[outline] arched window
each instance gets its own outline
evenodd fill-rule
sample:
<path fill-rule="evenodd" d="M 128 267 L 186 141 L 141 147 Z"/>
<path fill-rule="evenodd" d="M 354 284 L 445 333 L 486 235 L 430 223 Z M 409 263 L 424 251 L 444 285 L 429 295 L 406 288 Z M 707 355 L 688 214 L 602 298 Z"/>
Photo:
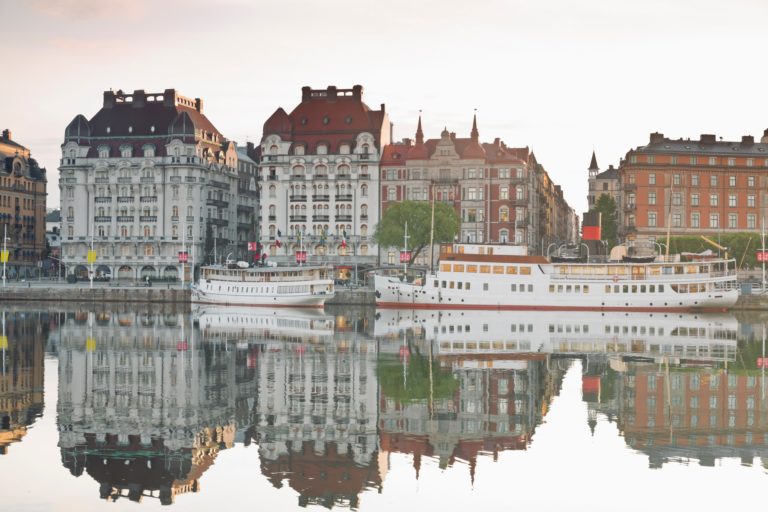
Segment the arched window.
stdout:
<path fill-rule="evenodd" d="M 173 205 L 172 208 L 172 216 L 177 217 L 178 217 L 179 213 L 179 210 L 177 205 Z"/>
<path fill-rule="evenodd" d="M 360 232 L 361 236 L 367 236 L 368 234 L 368 230 L 367 225 L 364 224 L 360 226 Z"/>
<path fill-rule="evenodd" d="M 143 229 L 144 237 L 149 237 L 151 232 L 150 227 L 145 225 Z"/>
<path fill-rule="evenodd" d="M 152 244 L 146 244 L 144 247 L 144 255 L 147 256 L 153 256 L 154 254 L 154 248 Z"/>
<path fill-rule="evenodd" d="M 501 229 L 499 233 L 499 241 L 502 243 L 507 243 L 509 240 L 509 231 L 505 229 Z"/>
<path fill-rule="evenodd" d="M 327 166 L 323 165 L 317 165 L 315 168 L 315 174 L 318 175 L 323 175 L 327 174 Z"/>
<path fill-rule="evenodd" d="M 364 184 L 364 185 L 361 186 L 361 197 L 367 197 L 368 195 L 368 186 Z"/>
<path fill-rule="evenodd" d="M 278 147 L 276 144 L 272 144 L 269 149 L 269 154 L 272 155 L 277 155 L 278 151 Z"/>
<path fill-rule="evenodd" d="M 271 216 L 275 216 L 276 214 L 276 206 L 274 205 L 269 205 L 269 215 Z"/>
<path fill-rule="evenodd" d="M 499 210 L 499 221 L 502 222 L 508 222 L 509 220 L 509 209 L 506 207 L 501 207 Z"/>
<path fill-rule="evenodd" d="M 70 218 L 74 217 L 74 211 L 73 207 L 69 206 L 67 210 L 68 216 Z"/>
<path fill-rule="evenodd" d="M 100 146 L 98 149 L 99 158 L 106 159 L 104 158 L 109 158 L 110 151 L 108 146 Z"/>
<path fill-rule="evenodd" d="M 520 201 L 523 200 L 524 196 L 524 190 L 522 186 L 517 186 L 516 189 L 516 200 Z"/>
<path fill-rule="evenodd" d="M 361 205 L 361 216 L 367 216 L 368 212 L 368 208 L 366 204 L 362 204 L 364 205 Z"/>
<path fill-rule="evenodd" d="M 270 185 L 269 190 L 269 197 L 271 198 L 275 198 L 276 196 L 276 188 L 274 185 Z"/>
<path fill-rule="evenodd" d="M 172 224 L 172 236 L 173 238 L 177 238 L 178 236 L 178 225 L 174 224 L 173 226 Z"/>
<path fill-rule="evenodd" d="M 127 226 L 121 226 L 120 229 L 120 236 L 123 237 L 128 237 L 128 230 Z"/>
<path fill-rule="evenodd" d="M 275 225 L 270 225 L 269 228 L 269 234 L 270 238 L 274 238 L 276 233 L 276 229 Z"/>
<path fill-rule="evenodd" d="M 328 148 L 326 144 L 318 144 L 317 147 L 317 154 L 320 155 L 326 155 L 328 152 Z"/>

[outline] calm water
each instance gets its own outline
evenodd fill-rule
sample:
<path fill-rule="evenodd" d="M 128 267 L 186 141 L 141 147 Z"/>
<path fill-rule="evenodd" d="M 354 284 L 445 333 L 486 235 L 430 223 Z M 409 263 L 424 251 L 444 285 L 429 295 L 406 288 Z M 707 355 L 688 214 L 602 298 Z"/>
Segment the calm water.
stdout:
<path fill-rule="evenodd" d="M 0 399 L 0 465 L 4 510 L 152 509 L 167 506 L 184 510 L 274 510 L 350 508 L 365 511 L 437 507 L 441 509 L 632 510 L 662 509 L 727 510 L 761 504 L 768 481 L 768 382 L 760 365 L 765 352 L 762 318 L 756 316 L 569 313 L 430 312 L 350 310 L 314 312 L 216 308 L 183 312 L 170 308 L 98 305 L 89 310 L 64 305 L 37 312 L 30 307 L 4 305 Z"/>

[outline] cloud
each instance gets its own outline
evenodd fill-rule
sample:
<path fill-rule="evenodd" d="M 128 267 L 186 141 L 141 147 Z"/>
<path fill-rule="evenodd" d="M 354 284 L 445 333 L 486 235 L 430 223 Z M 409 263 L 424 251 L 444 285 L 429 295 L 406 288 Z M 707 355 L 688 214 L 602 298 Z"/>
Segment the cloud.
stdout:
<path fill-rule="evenodd" d="M 128 2 L 117 0 L 28 0 L 27 4 L 33 10 L 41 14 L 52 17 L 82 21 L 101 20 L 116 18 L 123 20 L 135 21 L 145 18 L 147 5 L 145 0 L 135 0 Z"/>

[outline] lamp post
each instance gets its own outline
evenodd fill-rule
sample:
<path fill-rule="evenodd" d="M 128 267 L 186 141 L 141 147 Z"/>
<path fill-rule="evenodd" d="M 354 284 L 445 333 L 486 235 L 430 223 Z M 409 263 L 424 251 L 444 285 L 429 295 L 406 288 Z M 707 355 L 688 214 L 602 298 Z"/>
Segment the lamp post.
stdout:
<path fill-rule="evenodd" d="M 6 285 L 6 267 L 8 258 L 7 241 L 8 240 L 7 233 L 7 224 L 5 224 L 4 227 L 3 242 L 3 246 L 2 253 L 0 253 L 0 257 L 2 260 L 3 266 L 2 277 L 3 287 L 7 286 Z"/>

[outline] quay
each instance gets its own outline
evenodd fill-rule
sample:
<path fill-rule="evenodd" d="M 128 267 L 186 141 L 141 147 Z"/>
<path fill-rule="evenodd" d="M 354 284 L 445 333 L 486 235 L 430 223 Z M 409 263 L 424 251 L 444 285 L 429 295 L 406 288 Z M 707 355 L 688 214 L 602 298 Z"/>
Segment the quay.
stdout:
<path fill-rule="evenodd" d="M 92 289 L 89 282 L 80 282 L 73 284 L 46 279 L 42 280 L 18 281 L 8 281 L 5 287 L 0 287 L 0 302 L 19 302 L 23 301 L 42 302 L 68 302 L 151 303 L 190 304 L 191 294 L 188 286 L 181 288 L 180 283 L 155 283 L 149 287 L 139 284 L 127 284 L 107 282 L 94 282 Z M 374 291 L 368 288 L 349 288 L 341 287 L 336 290 L 335 297 L 325 303 L 329 305 L 374 305 Z"/>
<path fill-rule="evenodd" d="M 178 283 L 156 283 L 149 288 L 140 284 L 125 284 L 96 282 L 91 290 L 88 282 L 80 282 L 72 284 L 51 280 L 9 281 L 5 287 L 0 287 L 0 302 L 32 301 L 51 302 L 113 302 L 136 303 L 167 303 L 174 304 L 190 303 L 191 294 L 188 286 L 182 289 Z M 374 291 L 366 287 L 337 287 L 335 297 L 325 303 L 329 305 L 373 306 L 375 301 Z M 768 310 L 768 293 L 741 294 L 738 300 L 731 310 L 738 311 Z"/>

